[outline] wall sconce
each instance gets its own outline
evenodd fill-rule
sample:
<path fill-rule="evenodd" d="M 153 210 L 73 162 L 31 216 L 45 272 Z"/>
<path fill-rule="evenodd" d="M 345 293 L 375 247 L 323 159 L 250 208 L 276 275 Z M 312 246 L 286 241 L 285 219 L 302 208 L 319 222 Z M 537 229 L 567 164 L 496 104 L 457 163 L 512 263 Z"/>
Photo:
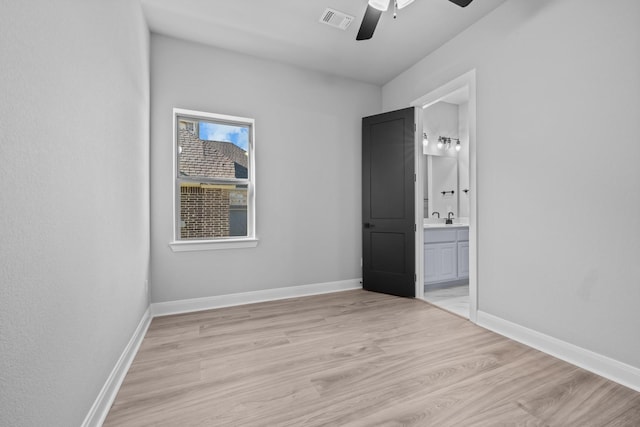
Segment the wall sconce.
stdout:
<path fill-rule="evenodd" d="M 427 149 L 425 148 L 428 146 L 429 140 L 428 142 L 428 137 L 426 133 L 427 132 L 423 132 L 423 148 Z"/>

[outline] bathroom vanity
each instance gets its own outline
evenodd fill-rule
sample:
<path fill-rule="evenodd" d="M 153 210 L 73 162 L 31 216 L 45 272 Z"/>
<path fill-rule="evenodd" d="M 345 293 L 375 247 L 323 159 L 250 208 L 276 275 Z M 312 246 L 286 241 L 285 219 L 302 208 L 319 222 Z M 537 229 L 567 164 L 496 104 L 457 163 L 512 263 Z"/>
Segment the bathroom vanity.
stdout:
<path fill-rule="evenodd" d="M 441 224 L 424 224 L 424 284 L 432 284 L 453 281 L 462 281 L 468 279 L 469 275 L 469 229 L 468 225 L 458 224 L 449 225 Z"/>

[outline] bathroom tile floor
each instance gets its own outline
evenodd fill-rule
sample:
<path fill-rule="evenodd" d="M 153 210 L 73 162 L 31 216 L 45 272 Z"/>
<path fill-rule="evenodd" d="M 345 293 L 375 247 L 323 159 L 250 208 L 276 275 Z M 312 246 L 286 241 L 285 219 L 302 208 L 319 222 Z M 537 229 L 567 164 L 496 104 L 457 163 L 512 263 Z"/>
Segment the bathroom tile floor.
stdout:
<path fill-rule="evenodd" d="M 430 303 L 465 318 L 469 318 L 469 288 L 468 284 L 456 284 L 456 285 L 445 287 L 440 286 L 434 287 L 425 286 L 424 299 Z"/>

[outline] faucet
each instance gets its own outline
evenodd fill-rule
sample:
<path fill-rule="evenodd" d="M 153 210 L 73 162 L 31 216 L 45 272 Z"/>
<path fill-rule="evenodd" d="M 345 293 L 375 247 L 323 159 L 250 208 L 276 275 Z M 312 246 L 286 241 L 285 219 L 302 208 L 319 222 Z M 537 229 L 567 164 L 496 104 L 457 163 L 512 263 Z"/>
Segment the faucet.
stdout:
<path fill-rule="evenodd" d="M 436 211 L 435 211 L 430 215 L 434 216 L 432 215 L 437 215 L 438 218 L 440 218 L 440 213 Z"/>
<path fill-rule="evenodd" d="M 454 214 L 453 212 L 448 212 L 445 224 L 453 224 L 452 218 Z"/>

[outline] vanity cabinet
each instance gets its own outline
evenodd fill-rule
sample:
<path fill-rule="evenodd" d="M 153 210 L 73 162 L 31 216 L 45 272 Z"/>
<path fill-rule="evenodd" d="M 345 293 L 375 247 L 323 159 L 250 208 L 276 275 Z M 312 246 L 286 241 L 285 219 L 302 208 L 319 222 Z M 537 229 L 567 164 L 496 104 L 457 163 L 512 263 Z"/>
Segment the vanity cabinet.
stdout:
<path fill-rule="evenodd" d="M 467 241 L 465 242 L 458 242 L 457 246 L 458 256 L 458 267 L 457 265 L 458 272 L 457 279 L 465 279 L 469 277 L 469 242 Z"/>
<path fill-rule="evenodd" d="M 456 243 L 434 243 L 425 246 L 424 254 L 425 260 L 425 283 L 432 283 L 457 279 L 457 255 L 458 249 Z"/>
<path fill-rule="evenodd" d="M 469 253 L 468 228 L 452 228 L 424 229 L 424 280 L 426 284 L 459 280 L 469 278 Z"/>
<path fill-rule="evenodd" d="M 457 239 L 458 261 L 458 272 L 457 279 L 467 279 L 469 276 L 469 232 L 468 228 L 457 230 Z"/>

